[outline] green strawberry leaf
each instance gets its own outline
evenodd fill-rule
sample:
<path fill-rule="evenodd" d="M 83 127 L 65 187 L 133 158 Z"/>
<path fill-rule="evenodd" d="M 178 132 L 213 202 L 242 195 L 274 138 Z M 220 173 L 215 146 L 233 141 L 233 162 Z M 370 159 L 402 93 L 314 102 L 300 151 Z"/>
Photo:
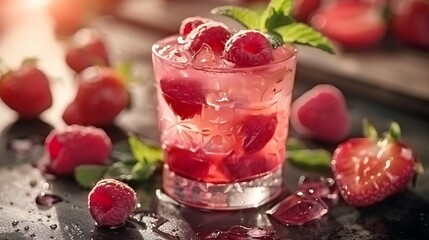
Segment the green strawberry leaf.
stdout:
<path fill-rule="evenodd" d="M 288 161 L 293 165 L 300 168 L 305 170 L 321 172 L 325 172 L 329 170 L 331 165 L 331 153 L 323 149 L 300 149 L 298 150 L 287 151 L 288 157 Z"/>
<path fill-rule="evenodd" d="M 212 9 L 211 12 L 212 14 L 221 15 L 229 17 L 235 20 L 241 24 L 245 27 L 249 29 L 258 29 L 260 25 L 260 14 L 253 10 L 241 7 L 231 6 L 222 6 Z"/>
<path fill-rule="evenodd" d="M 366 119 L 363 119 L 362 123 L 363 135 L 365 137 L 372 138 L 370 139 L 376 140 L 378 139 L 378 135 L 377 131 L 373 125 L 369 123 L 370 122 Z"/>
<path fill-rule="evenodd" d="M 118 64 L 115 68 L 115 72 L 120 76 L 122 81 L 127 85 L 129 85 L 129 84 L 137 81 L 137 80 L 133 74 L 133 66 L 131 61 L 122 61 L 122 62 Z"/>
<path fill-rule="evenodd" d="M 293 43 L 307 45 L 313 47 L 318 48 L 325 51 L 329 53 L 334 53 L 334 50 L 330 43 L 328 39 L 318 32 L 311 27 L 302 23 L 294 23 L 279 27 L 273 30 L 281 36 L 283 41 Z"/>
<path fill-rule="evenodd" d="M 401 137 L 401 130 L 400 125 L 396 122 L 392 122 L 389 129 L 389 135 L 391 139 L 395 140 L 399 140 Z"/>
<path fill-rule="evenodd" d="M 260 18 L 260 30 L 271 30 L 274 28 L 268 28 L 267 25 L 270 26 L 281 26 L 273 23 L 279 23 L 280 15 L 282 15 L 285 17 L 289 18 L 292 9 L 293 1 L 294 0 L 271 0 L 267 7 L 266 8 L 263 12 Z M 285 19 L 281 20 L 285 22 Z M 286 20 L 286 24 L 288 24 L 287 22 Z M 273 19 L 278 19 L 276 20 Z"/>
<path fill-rule="evenodd" d="M 102 179 L 109 167 L 110 166 L 96 165 L 81 165 L 77 167 L 76 167 L 74 171 L 74 176 L 76 181 L 81 187 L 89 189 L 90 188 L 94 186 L 98 181 Z"/>

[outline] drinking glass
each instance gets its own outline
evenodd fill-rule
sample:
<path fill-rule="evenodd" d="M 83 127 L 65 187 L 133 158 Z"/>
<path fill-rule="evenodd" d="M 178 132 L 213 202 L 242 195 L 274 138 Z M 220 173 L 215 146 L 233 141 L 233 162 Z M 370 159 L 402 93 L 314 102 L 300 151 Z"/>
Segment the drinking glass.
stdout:
<path fill-rule="evenodd" d="M 251 67 L 236 67 L 212 52 L 210 48 L 204 45 L 195 55 L 183 49 L 179 36 L 171 36 L 155 43 L 152 48 L 152 57 L 157 90 L 159 125 L 165 161 L 163 169 L 163 190 L 170 196 L 181 203 L 198 208 L 218 210 L 227 210 L 257 207 L 268 202 L 278 196 L 282 191 L 282 168 L 285 158 L 285 143 L 288 133 L 289 113 L 296 66 L 296 48 L 292 45 L 284 45 L 274 49 L 274 60 L 269 64 Z"/>

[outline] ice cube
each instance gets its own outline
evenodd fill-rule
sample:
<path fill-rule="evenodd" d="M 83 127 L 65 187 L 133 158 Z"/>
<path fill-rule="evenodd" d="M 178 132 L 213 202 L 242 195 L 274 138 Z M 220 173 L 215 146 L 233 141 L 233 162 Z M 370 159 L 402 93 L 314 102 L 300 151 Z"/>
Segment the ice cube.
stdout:
<path fill-rule="evenodd" d="M 213 154 L 219 154 L 226 155 L 230 153 L 233 149 L 234 140 L 233 140 L 232 136 L 224 135 L 217 135 L 213 136 L 209 136 L 208 139 L 203 148 L 206 153 Z"/>
<path fill-rule="evenodd" d="M 290 195 L 265 213 L 269 215 L 279 222 L 285 225 L 302 225 L 319 218 L 326 214 L 328 212 L 328 208 L 326 204 L 323 200 L 307 194 L 303 192 L 299 191 L 295 193 Z"/>
<path fill-rule="evenodd" d="M 166 46 L 160 50 L 159 49 L 159 54 L 163 57 L 173 62 L 179 63 L 182 64 L 188 63 L 190 60 L 190 59 L 186 51 L 182 49 L 181 50 L 181 46 L 176 47 L 171 45 L 168 45 Z"/>
<path fill-rule="evenodd" d="M 336 186 L 335 187 L 335 183 L 334 179 L 328 177 L 318 176 L 301 176 L 298 183 L 298 190 L 305 191 L 307 192 L 311 190 L 316 197 L 324 198 L 325 199 L 336 200 L 338 197 L 338 190 Z"/>
<path fill-rule="evenodd" d="M 213 52 L 213 50 L 207 44 L 203 44 L 201 48 L 196 52 L 192 58 L 192 63 L 194 68 L 199 69 L 215 68 L 219 68 L 222 67 L 223 63 L 221 56 Z"/>

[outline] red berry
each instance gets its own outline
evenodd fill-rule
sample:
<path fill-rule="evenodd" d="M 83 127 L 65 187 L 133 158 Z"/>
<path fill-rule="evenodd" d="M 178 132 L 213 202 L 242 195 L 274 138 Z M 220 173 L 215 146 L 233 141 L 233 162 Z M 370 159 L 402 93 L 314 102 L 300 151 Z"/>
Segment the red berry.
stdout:
<path fill-rule="evenodd" d="M 135 208 L 137 203 L 137 199 L 135 191 L 130 187 L 124 183 L 113 179 L 103 179 L 98 182 L 89 193 L 88 198 L 88 206 L 91 216 L 96 222 L 98 226 L 116 227 L 122 225 L 130 215 Z"/>
<path fill-rule="evenodd" d="M 381 42 L 386 32 L 386 26 L 381 14 L 381 13 L 367 4 L 358 2 L 338 2 L 331 6 L 320 11 L 313 16 L 310 23 L 317 29 L 331 39 L 335 41 L 345 48 L 356 49 L 369 48 Z"/>
<path fill-rule="evenodd" d="M 355 206 L 367 206 L 379 202 L 395 193 L 405 189 L 407 185 L 414 176 L 415 157 L 412 150 L 400 142 L 389 137 L 384 139 L 373 139 L 368 137 L 366 138 L 353 138 L 339 145 L 333 154 L 332 169 L 336 182 L 345 201 Z"/>
<path fill-rule="evenodd" d="M 307 21 L 312 14 L 318 9 L 321 3 L 321 0 L 295 0 L 293 4 L 293 15 L 296 20 L 302 22 L 307 22 Z"/>
<path fill-rule="evenodd" d="M 109 66 L 109 60 L 107 50 L 103 40 L 98 33 L 94 30 L 83 29 L 76 33 L 74 39 L 74 46 L 69 49 L 66 53 L 65 59 L 68 66 L 73 70 L 78 73 L 91 66 L 99 65 L 100 66 Z"/>
<path fill-rule="evenodd" d="M 223 54 L 226 59 L 240 67 L 246 67 L 262 65 L 267 64 L 273 60 L 273 49 L 270 43 L 266 37 L 261 33 L 257 31 L 251 30 L 241 30 L 232 36 L 227 42 L 225 46 L 225 50 Z"/>
<path fill-rule="evenodd" d="M 306 92 L 293 103 L 291 107 L 291 124 L 298 133 L 324 142 L 333 143 L 337 142 L 345 138 L 350 131 L 350 118 L 344 96 L 337 88 L 331 85 L 321 84 Z"/>
<path fill-rule="evenodd" d="M 179 34 L 184 37 L 185 37 L 194 29 L 200 25 L 204 23 L 206 23 L 211 21 L 213 21 L 209 19 L 196 16 L 197 17 L 189 17 L 183 20 L 180 27 Z"/>
<path fill-rule="evenodd" d="M 250 154 L 254 153 L 262 149 L 270 140 L 273 136 L 275 132 L 277 125 L 278 121 L 275 115 L 268 115 L 270 116 L 262 115 L 249 115 L 241 122 L 235 126 L 236 136 L 241 142 L 243 148 L 245 153 Z"/>
<path fill-rule="evenodd" d="M 73 126 L 68 126 L 63 130 L 53 130 L 46 139 L 45 146 L 50 158 L 50 164 L 49 168 L 52 173 L 64 176 L 73 174 L 75 167 L 84 164 L 105 164 L 111 150 L 111 143 L 110 139 L 104 131 L 98 128 L 81 126 L 77 125 L 71 125 Z"/>
<path fill-rule="evenodd" d="M 214 22 L 208 22 L 198 26 L 189 33 L 186 39 L 186 43 L 185 47 L 189 49 L 195 53 L 201 48 L 204 43 L 211 47 L 214 52 L 220 55 L 224 49 L 225 44 L 231 35 L 227 28 L 227 26 L 223 24 Z"/>
<path fill-rule="evenodd" d="M 251 179 L 261 175 L 270 171 L 279 166 L 279 164 L 276 156 L 269 154 L 265 155 L 257 153 L 255 154 L 248 154 L 237 152 L 232 152 L 226 157 L 221 161 L 223 172 L 227 177 L 234 181 L 242 181 Z"/>
<path fill-rule="evenodd" d="M 49 84 L 49 81 L 44 73 L 31 63 L 23 62 L 20 68 L 16 70 L 7 72 L 0 80 L 0 96 L 4 103 L 19 114 L 21 117 L 28 118 L 36 118 L 43 112 L 52 106 L 52 96 Z"/>
<path fill-rule="evenodd" d="M 406 43 L 422 47 L 429 49 L 429 2 L 424 0 L 399 0 L 394 1 L 390 1 L 391 5 L 392 19 L 392 29 L 395 36 L 400 40 Z"/>
<path fill-rule="evenodd" d="M 160 80 L 160 86 L 165 100 L 169 104 L 173 111 L 183 119 L 192 118 L 195 114 L 200 114 L 202 110 L 202 106 L 205 101 L 205 96 L 201 82 L 195 80 L 182 78 L 174 79 L 164 78 Z"/>
<path fill-rule="evenodd" d="M 77 76 L 78 82 L 78 90 L 74 101 L 68 106 L 63 114 L 63 120 L 68 124 L 75 124 L 101 126 L 112 124 L 117 115 L 129 105 L 129 95 L 125 85 L 120 76 L 111 69 L 107 67 L 91 67 L 88 68 Z"/>
<path fill-rule="evenodd" d="M 166 151 L 166 161 L 171 170 L 181 176 L 197 180 L 201 180 L 207 176 L 210 166 L 211 162 L 205 154 L 201 151 L 193 152 L 189 150 L 173 147 L 169 147 Z"/>

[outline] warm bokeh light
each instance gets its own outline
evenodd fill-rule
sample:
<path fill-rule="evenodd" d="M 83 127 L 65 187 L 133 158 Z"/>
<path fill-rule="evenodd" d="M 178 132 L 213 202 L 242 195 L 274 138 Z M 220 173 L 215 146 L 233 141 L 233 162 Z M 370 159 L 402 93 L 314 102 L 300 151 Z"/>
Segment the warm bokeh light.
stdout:
<path fill-rule="evenodd" d="M 25 6 L 33 8 L 41 8 L 46 6 L 52 1 L 54 0 L 21 0 Z"/>

